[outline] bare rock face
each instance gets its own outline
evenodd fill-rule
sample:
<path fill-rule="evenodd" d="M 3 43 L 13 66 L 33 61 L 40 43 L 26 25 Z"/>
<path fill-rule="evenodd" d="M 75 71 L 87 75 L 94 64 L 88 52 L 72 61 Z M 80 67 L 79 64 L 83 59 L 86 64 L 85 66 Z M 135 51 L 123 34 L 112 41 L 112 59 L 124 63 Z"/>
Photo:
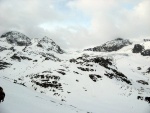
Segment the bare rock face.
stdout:
<path fill-rule="evenodd" d="M 18 46 L 28 46 L 32 44 L 31 41 L 32 40 L 23 34 L 19 32 L 15 31 L 9 31 L 11 32 L 7 32 L 2 35 L 1 38 L 6 38 L 7 42 L 10 44 L 14 44 Z"/>
<path fill-rule="evenodd" d="M 145 85 L 149 85 L 148 82 L 147 82 L 143 80 L 137 80 L 137 82 L 142 84 Z"/>
<path fill-rule="evenodd" d="M 144 50 L 141 54 L 141 55 L 146 56 L 150 56 L 150 49 L 146 49 L 148 50 Z"/>
<path fill-rule="evenodd" d="M 7 48 L 0 46 L 0 52 L 6 50 L 7 50 Z"/>
<path fill-rule="evenodd" d="M 59 46 L 51 39 L 45 36 L 45 37 L 40 40 L 37 45 L 37 46 L 47 50 L 48 51 L 53 51 L 60 54 L 63 54 L 65 52 L 59 47 L 61 46 Z"/>
<path fill-rule="evenodd" d="M 144 49 L 144 47 L 143 46 L 139 44 L 135 44 L 133 49 L 132 50 L 133 53 L 141 53 Z"/>
<path fill-rule="evenodd" d="M 5 97 L 5 94 L 2 87 L 0 87 L 0 102 L 3 102 Z"/>
<path fill-rule="evenodd" d="M 6 62 L 2 60 L 0 60 L 0 70 L 2 70 L 6 68 L 11 66 L 12 64 Z"/>
<path fill-rule="evenodd" d="M 146 100 L 149 104 L 150 102 L 150 97 L 145 97 L 145 102 Z"/>
<path fill-rule="evenodd" d="M 100 46 L 99 46 L 92 48 L 85 49 L 85 51 L 90 51 L 105 52 L 109 52 L 116 51 L 124 47 L 132 44 L 129 40 L 125 39 L 127 40 L 121 38 L 117 38 L 117 39 L 109 41 Z"/>

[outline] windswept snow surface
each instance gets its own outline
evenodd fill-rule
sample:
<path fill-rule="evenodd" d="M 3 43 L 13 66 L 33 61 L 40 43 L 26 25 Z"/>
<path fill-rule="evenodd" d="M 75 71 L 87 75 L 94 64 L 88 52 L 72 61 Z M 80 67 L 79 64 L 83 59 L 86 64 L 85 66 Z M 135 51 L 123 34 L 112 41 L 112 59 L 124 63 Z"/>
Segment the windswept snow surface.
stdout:
<path fill-rule="evenodd" d="M 75 113 L 79 112 L 81 113 L 85 113 L 87 112 L 80 109 L 73 107 L 75 106 L 69 105 L 68 105 L 65 103 L 52 98 L 43 94 L 38 93 L 27 88 L 19 85 L 17 85 L 9 81 L 9 79 L 5 78 L 0 78 L 0 83 L 3 88 L 4 90 L 5 88 L 6 97 L 4 101 L 5 102 L 0 103 L 0 113 Z"/>

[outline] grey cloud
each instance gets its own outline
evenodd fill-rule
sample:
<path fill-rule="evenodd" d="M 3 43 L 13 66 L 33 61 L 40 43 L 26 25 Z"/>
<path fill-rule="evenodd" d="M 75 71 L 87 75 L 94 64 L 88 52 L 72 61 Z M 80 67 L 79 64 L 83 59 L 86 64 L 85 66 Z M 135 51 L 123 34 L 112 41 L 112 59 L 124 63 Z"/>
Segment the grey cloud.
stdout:
<path fill-rule="evenodd" d="M 141 38 L 150 37 L 150 21 L 149 23 L 150 17 L 150 0 L 105 0 L 107 1 L 101 0 L 55 0 L 57 1 L 51 0 L 43 0 L 45 1 L 39 0 L 0 0 L 0 34 L 1 34 L 10 30 L 14 30 L 19 31 L 25 34 L 30 37 L 35 38 L 40 38 L 44 36 L 48 36 L 58 43 L 62 48 L 69 49 L 81 49 L 85 48 L 89 46 L 99 45 L 105 41 L 119 37 L 128 38 Z M 89 27 L 83 27 L 80 22 L 75 23 L 76 18 L 78 20 L 81 15 L 75 12 L 81 12 L 86 15 L 91 19 Z M 129 4 L 133 7 L 131 9 L 124 6 L 122 4 Z M 44 24 L 47 24 L 50 28 L 39 27 Z M 67 24 L 65 26 L 63 25 L 69 21 L 72 21 L 73 24 Z M 61 10 L 57 7 L 67 7 L 67 9 Z M 57 23 L 54 29 L 53 24 Z M 66 12 L 65 10 L 70 10 Z"/>

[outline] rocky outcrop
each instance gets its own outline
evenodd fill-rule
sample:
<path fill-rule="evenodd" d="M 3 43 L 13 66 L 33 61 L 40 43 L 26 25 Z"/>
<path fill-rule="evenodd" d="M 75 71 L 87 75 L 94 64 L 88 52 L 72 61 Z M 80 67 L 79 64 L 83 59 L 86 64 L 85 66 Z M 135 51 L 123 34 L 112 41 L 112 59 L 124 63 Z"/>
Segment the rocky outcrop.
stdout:
<path fill-rule="evenodd" d="M 0 52 L 6 50 L 8 49 L 4 47 L 2 47 L 0 46 Z"/>
<path fill-rule="evenodd" d="M 150 97 L 145 97 L 145 102 L 146 100 L 149 104 L 150 102 Z"/>
<path fill-rule="evenodd" d="M 12 64 L 5 62 L 1 60 L 0 61 L 0 70 L 4 69 L 12 65 Z"/>
<path fill-rule="evenodd" d="M 79 69 L 83 71 L 94 71 L 94 69 L 86 68 L 80 67 L 76 67 Z"/>
<path fill-rule="evenodd" d="M 143 80 L 137 80 L 137 82 L 142 84 L 145 85 L 149 85 L 148 82 L 147 82 Z"/>
<path fill-rule="evenodd" d="M 41 52 L 39 53 L 43 58 L 44 56 L 45 60 L 51 60 L 60 62 L 61 60 L 57 57 L 52 54 L 48 53 Z"/>
<path fill-rule="evenodd" d="M 132 85 L 131 81 L 122 73 L 114 69 L 110 69 L 114 72 L 111 72 L 113 73 L 107 72 L 103 75 L 106 75 L 108 78 L 113 79 L 114 78 L 118 80 L 119 81 L 125 82 L 126 83 L 130 85 Z"/>
<path fill-rule="evenodd" d="M 59 46 L 51 39 L 45 36 L 45 37 L 40 40 L 37 45 L 37 47 L 43 48 L 44 49 L 48 51 L 53 51 L 60 54 L 63 54 L 65 52 L 59 47 L 61 46 Z"/>
<path fill-rule="evenodd" d="M 117 38 L 117 39 L 110 41 L 107 42 L 100 46 L 99 46 L 92 48 L 85 49 L 85 51 L 89 51 L 104 52 L 109 52 L 116 51 L 124 47 L 133 44 L 128 40 L 126 40 L 121 38 Z"/>
<path fill-rule="evenodd" d="M 20 62 L 22 60 L 33 60 L 31 58 L 24 56 L 20 56 L 16 54 L 14 54 L 11 58 L 11 59 L 16 60 L 18 60 Z"/>
<path fill-rule="evenodd" d="M 50 88 L 50 91 L 54 92 L 55 95 L 55 92 L 59 90 L 62 91 L 63 91 L 63 88 L 61 82 L 59 82 L 60 78 L 60 77 L 56 75 L 52 75 L 51 72 L 47 71 L 44 72 L 35 74 L 27 75 L 26 77 L 31 79 L 31 83 L 33 84 L 32 87 L 34 87 L 35 91 L 36 90 L 38 86 L 45 88 Z M 20 82 L 22 82 L 21 80 Z"/>
<path fill-rule="evenodd" d="M 74 63 L 86 66 L 91 66 L 91 63 L 95 63 L 105 68 L 107 68 L 105 69 L 109 71 L 108 73 L 106 70 L 106 73 L 104 75 L 111 79 L 118 79 L 116 80 L 124 82 L 130 85 L 132 85 L 131 81 L 122 73 L 120 72 L 115 68 L 113 60 L 110 58 L 98 57 L 100 56 L 91 57 L 86 55 L 82 55 L 82 56 L 75 59 L 70 59 L 70 63 Z M 90 71 L 88 72 L 93 71 L 97 71 L 95 70 L 90 68 L 78 67 L 77 68 L 83 71 L 88 71 L 86 72 Z M 96 79 L 100 76 L 94 75 L 90 75 L 89 77 L 95 82 L 98 80 Z"/>
<path fill-rule="evenodd" d="M 101 78 L 103 78 L 99 75 L 95 74 L 89 74 L 89 76 L 91 79 L 92 80 L 95 82 L 96 82 Z"/>
<path fill-rule="evenodd" d="M 0 102 L 3 102 L 5 97 L 5 94 L 2 87 L 0 87 Z"/>
<path fill-rule="evenodd" d="M 145 98 L 142 96 L 137 96 L 138 101 L 139 100 L 143 100 L 149 103 L 150 103 L 150 97 L 145 97 Z"/>
<path fill-rule="evenodd" d="M 144 50 L 144 46 L 143 46 L 139 44 L 135 44 L 133 49 L 132 50 L 133 53 L 140 53 Z"/>
<path fill-rule="evenodd" d="M 150 67 L 148 68 L 146 73 L 150 73 Z"/>
<path fill-rule="evenodd" d="M 150 49 L 146 49 L 148 50 L 144 50 L 142 53 L 141 51 L 141 55 L 146 56 L 150 56 Z"/>
<path fill-rule="evenodd" d="M 11 32 L 7 32 L 2 35 L 1 38 L 6 38 L 7 42 L 10 44 L 14 44 L 18 46 L 28 46 L 32 44 L 31 41 L 32 40 L 23 34 L 19 32 L 15 31 L 9 31 Z"/>

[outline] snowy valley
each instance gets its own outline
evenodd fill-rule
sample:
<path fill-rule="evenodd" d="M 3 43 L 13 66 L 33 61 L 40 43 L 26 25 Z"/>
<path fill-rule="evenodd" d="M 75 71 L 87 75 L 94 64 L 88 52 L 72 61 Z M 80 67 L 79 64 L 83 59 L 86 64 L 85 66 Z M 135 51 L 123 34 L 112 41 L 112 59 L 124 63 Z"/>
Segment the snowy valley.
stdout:
<path fill-rule="evenodd" d="M 130 40 L 119 38 L 109 41 L 102 45 L 80 51 L 76 51 L 68 52 L 64 50 L 55 42 L 51 38 L 45 37 L 38 41 L 34 41 L 22 33 L 14 31 L 4 33 L 0 38 L 0 86 L 4 89 L 6 96 L 4 102 L 0 104 L 0 113 L 150 113 L 150 41 L 146 39 L 140 40 Z"/>

